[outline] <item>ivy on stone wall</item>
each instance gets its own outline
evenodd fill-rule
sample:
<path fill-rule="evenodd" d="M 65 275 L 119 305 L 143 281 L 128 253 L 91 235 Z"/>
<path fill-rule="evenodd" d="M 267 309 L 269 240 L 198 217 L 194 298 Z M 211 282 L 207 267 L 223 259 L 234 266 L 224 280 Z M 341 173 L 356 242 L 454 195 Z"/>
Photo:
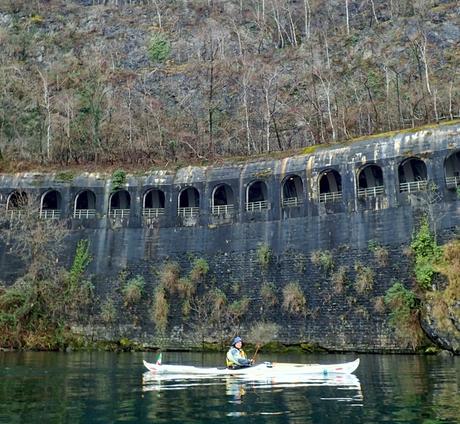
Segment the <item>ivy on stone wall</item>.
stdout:
<path fill-rule="evenodd" d="M 414 236 L 411 245 L 411 247 L 415 255 L 415 270 L 416 280 L 419 286 L 423 290 L 428 290 L 432 289 L 432 284 L 433 278 L 436 272 L 435 267 L 435 263 L 442 257 L 442 249 L 437 244 L 433 235 L 430 230 L 428 220 L 424 218 L 417 233 Z"/>

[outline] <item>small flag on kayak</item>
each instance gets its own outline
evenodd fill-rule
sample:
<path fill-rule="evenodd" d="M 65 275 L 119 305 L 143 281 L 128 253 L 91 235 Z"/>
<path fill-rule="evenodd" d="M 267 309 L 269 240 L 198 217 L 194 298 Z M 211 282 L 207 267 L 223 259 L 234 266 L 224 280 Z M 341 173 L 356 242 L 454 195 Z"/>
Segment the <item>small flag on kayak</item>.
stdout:
<path fill-rule="evenodd" d="M 162 359 L 162 353 L 160 352 L 158 356 L 156 361 L 156 365 L 161 365 Z"/>

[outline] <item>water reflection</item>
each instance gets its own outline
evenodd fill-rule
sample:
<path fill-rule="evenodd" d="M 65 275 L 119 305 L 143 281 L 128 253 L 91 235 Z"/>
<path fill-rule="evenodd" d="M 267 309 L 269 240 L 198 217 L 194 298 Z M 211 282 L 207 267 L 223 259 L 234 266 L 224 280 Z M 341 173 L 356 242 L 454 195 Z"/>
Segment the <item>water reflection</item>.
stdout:
<path fill-rule="evenodd" d="M 309 409 L 308 400 L 310 396 L 326 404 L 331 401 L 336 404 L 345 403 L 355 406 L 363 406 L 363 398 L 360 380 L 354 375 L 288 375 L 265 378 L 256 378 L 248 375 L 211 377 L 198 375 L 160 374 L 145 372 L 142 377 L 142 389 L 144 393 L 156 393 L 155 398 L 151 398 L 152 402 L 152 416 L 160 419 L 159 411 L 163 405 L 169 401 L 174 401 L 173 413 L 181 415 L 187 408 L 186 397 L 192 404 L 205 393 L 206 401 L 208 405 L 215 403 L 220 404 L 218 411 L 210 411 L 222 419 L 223 414 L 229 418 L 243 418 L 252 422 L 295 422 L 303 416 L 302 422 L 310 422 L 306 419 L 305 408 Z M 196 406 L 194 413 L 197 414 Z"/>
<path fill-rule="evenodd" d="M 145 373 L 141 359 L 152 360 L 150 354 L 76 353 L 70 354 L 48 353 L 0 353 L 0 423 L 17 424 L 38 422 L 51 423 L 103 423 L 122 422 L 143 424 L 150 423 L 176 423 L 263 424 L 305 423 L 325 424 L 378 423 L 382 422 L 412 424 L 459 423 L 460 411 L 460 358 L 427 357 L 411 355 L 361 355 L 361 364 L 355 375 L 301 379 L 297 376 L 255 379 L 250 376 L 184 379 L 177 376 L 164 375 L 159 379 Z M 172 363 L 214 365 L 220 364 L 222 355 L 206 355 L 186 353 L 170 353 L 168 360 Z M 350 358 L 338 355 L 300 357 L 284 355 L 276 359 L 273 354 L 271 359 L 283 362 L 344 362 Z"/>
<path fill-rule="evenodd" d="M 212 386 L 225 384 L 226 388 L 241 387 L 250 387 L 254 389 L 301 387 L 320 387 L 329 386 L 336 387 L 343 390 L 354 390 L 359 392 L 362 398 L 361 385 L 359 380 L 354 374 L 332 375 L 317 375 L 313 374 L 285 375 L 279 375 L 275 377 L 257 377 L 248 375 L 230 376 L 224 376 L 194 375 L 191 379 L 190 375 L 174 374 L 157 374 L 146 371 L 143 375 L 143 391 L 180 390 L 198 386 Z"/>

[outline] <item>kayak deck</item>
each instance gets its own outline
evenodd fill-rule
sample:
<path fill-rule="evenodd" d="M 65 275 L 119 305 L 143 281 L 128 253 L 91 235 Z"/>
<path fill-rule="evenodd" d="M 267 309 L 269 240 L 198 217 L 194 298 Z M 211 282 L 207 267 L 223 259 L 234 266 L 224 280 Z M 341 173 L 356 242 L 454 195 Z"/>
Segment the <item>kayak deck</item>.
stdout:
<path fill-rule="evenodd" d="M 233 369 L 212 367 L 209 368 L 183 365 L 167 365 L 151 363 L 143 361 L 145 367 L 151 372 L 157 374 L 177 374 L 194 376 L 199 375 L 219 376 L 220 375 L 239 375 L 270 376 L 296 374 L 320 374 L 324 375 L 331 374 L 351 374 L 359 367 L 359 358 L 354 361 L 345 363 L 335 364 L 303 364 L 267 362 L 250 367 L 237 369 Z"/>

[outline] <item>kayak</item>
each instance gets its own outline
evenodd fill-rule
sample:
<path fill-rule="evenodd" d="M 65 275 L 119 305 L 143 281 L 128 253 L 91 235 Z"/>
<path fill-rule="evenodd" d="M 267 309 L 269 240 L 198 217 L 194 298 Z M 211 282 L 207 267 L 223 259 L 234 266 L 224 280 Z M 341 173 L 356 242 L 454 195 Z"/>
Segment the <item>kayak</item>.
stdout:
<path fill-rule="evenodd" d="M 144 365 L 151 373 L 160 374 L 179 374 L 183 376 L 223 376 L 227 375 L 236 376 L 241 375 L 275 377 L 281 375 L 290 375 L 311 374 L 316 375 L 343 374 L 351 374 L 359 367 L 359 358 L 354 361 L 337 364 L 305 364 L 266 362 L 246 368 L 234 369 L 214 367 L 209 368 L 183 365 L 167 365 L 159 363 L 150 363 L 144 360 Z"/>

